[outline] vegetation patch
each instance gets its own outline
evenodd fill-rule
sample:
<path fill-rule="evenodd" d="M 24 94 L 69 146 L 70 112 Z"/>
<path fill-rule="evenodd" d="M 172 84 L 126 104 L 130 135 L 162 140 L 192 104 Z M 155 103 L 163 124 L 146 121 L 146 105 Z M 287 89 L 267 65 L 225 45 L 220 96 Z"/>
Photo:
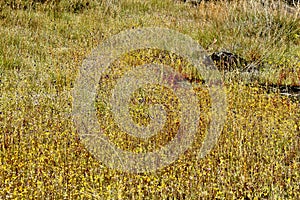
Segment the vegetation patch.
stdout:
<path fill-rule="evenodd" d="M 294 9 L 289 13 L 282 1 L 277 7 L 264 5 L 259 1 L 203 1 L 195 6 L 181 1 L 165 0 L 84 1 L 86 0 L 58 1 L 4 0 L 0 4 L 0 199 L 200 199 L 297 199 L 300 195 L 300 119 L 299 101 L 280 93 L 298 91 L 300 83 L 299 12 Z M 83 144 L 72 120 L 72 91 L 82 63 L 100 43 L 121 31 L 143 27 L 162 27 L 172 29 L 192 37 L 206 50 L 208 55 L 223 51 L 241 57 L 242 69 L 253 66 L 255 74 L 238 70 L 227 70 L 220 69 L 226 90 L 227 102 L 227 115 L 224 127 L 216 145 L 204 159 L 196 159 L 211 120 L 210 110 L 211 102 L 207 85 L 194 66 L 183 58 L 170 52 L 153 49 L 144 49 L 127 53 L 116 60 L 103 74 L 99 82 L 95 104 L 99 123 L 108 138 L 119 148 L 137 153 L 152 151 L 159 149 L 174 138 L 180 122 L 181 103 L 170 89 L 156 85 L 150 85 L 133 92 L 129 105 L 129 112 L 132 119 L 138 125 L 149 125 L 149 107 L 153 104 L 161 104 L 167 112 L 167 122 L 162 131 L 148 140 L 137 139 L 120 129 L 112 116 L 109 98 L 118 78 L 137 66 L 149 63 L 169 65 L 190 82 L 198 99 L 201 112 L 198 131 L 192 146 L 171 165 L 153 172 L 133 174 L 109 168 L 94 157 Z M 278 87 L 279 91 L 268 90 L 269 86 Z"/>

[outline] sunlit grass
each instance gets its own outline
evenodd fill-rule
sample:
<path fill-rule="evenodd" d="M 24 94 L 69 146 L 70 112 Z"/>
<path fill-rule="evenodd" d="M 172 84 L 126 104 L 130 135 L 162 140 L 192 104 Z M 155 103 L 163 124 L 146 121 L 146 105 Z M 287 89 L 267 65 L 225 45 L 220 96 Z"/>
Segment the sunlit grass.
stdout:
<path fill-rule="evenodd" d="M 241 78 L 225 80 L 228 108 L 226 124 L 215 148 L 205 159 L 197 160 L 196 155 L 210 120 L 208 116 L 210 101 L 205 84 L 196 84 L 195 89 L 200 101 L 199 105 L 202 111 L 199 133 L 192 147 L 172 165 L 152 173 L 138 174 L 130 174 L 110 169 L 94 158 L 82 144 L 71 120 L 72 102 L 71 92 L 82 62 L 99 43 L 123 30 L 141 27 L 155 26 L 173 29 L 190 36 L 197 41 L 210 53 L 224 48 L 237 53 L 256 64 L 264 64 L 257 82 L 295 85 L 299 85 L 300 68 L 299 63 L 299 16 L 294 13 L 262 7 L 258 3 L 245 1 L 239 3 L 213 2 L 202 3 L 197 7 L 177 1 L 137 0 L 92 2 L 86 7 L 86 1 L 61 1 L 42 4 L 38 3 L 31 7 L 30 1 L 18 1 L 13 5 L 0 4 L 0 164 L 0 197 L 4 199 L 16 198 L 61 199 L 88 198 L 111 199 L 166 199 L 170 197 L 181 199 L 214 198 L 230 199 L 235 198 L 295 199 L 299 196 L 300 166 L 300 122 L 299 103 L 277 94 L 271 94 L 255 86 L 251 87 Z M 135 140 L 119 130 L 110 115 L 110 107 L 102 103 L 108 98 L 117 78 L 132 67 L 148 63 L 167 64 L 182 73 L 187 80 L 198 80 L 191 71 L 192 67 L 185 60 L 167 52 L 144 50 L 124 55 L 106 72 L 111 78 L 104 79 L 98 91 L 97 105 L 100 123 L 107 130 L 106 134 L 121 148 L 139 152 L 151 150 L 161 147 L 174 136 L 178 119 L 178 105 L 175 97 L 171 99 L 173 93 L 165 88 L 151 87 L 135 92 L 131 104 L 131 115 L 136 122 L 145 125 L 149 122 L 147 115 L 147 104 L 140 104 L 136 99 L 143 98 L 150 102 L 160 103 L 164 102 L 170 109 L 169 123 L 165 132 L 148 141 Z M 166 94 L 160 99 L 159 90 Z"/>

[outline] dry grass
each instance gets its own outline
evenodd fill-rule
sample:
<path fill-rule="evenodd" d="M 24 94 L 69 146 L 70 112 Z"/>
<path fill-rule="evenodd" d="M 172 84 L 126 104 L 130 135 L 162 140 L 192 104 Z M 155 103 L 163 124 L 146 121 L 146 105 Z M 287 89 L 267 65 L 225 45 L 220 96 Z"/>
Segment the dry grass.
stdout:
<path fill-rule="evenodd" d="M 207 49 L 209 53 L 222 49 L 227 49 L 237 53 L 255 63 L 264 65 L 258 82 L 293 84 L 299 84 L 299 34 L 299 19 L 295 13 L 287 13 L 283 8 L 277 9 L 262 7 L 258 3 L 245 1 L 231 2 L 202 3 L 197 7 L 180 2 L 151 0 L 147 1 L 131 0 L 116 2 L 104 1 L 100 4 L 93 0 L 88 7 L 71 7 L 85 1 L 74 1 L 68 5 L 66 0 L 56 4 L 50 3 L 30 5 L 24 1 L 11 5 L 2 4 L 0 8 L 0 173 L 0 198 L 7 199 L 19 198 L 56 199 L 94 198 L 103 199 L 166 199 L 171 197 L 179 199 L 215 198 L 224 199 L 234 198 L 257 199 L 296 199 L 300 194 L 300 141 L 299 104 L 277 94 L 269 94 L 261 89 L 244 85 L 242 80 L 226 80 L 228 108 L 227 120 L 218 143 L 211 153 L 201 160 L 195 159 L 195 153 L 201 144 L 201 140 L 209 121 L 206 115 L 208 111 L 209 99 L 206 86 L 202 85 L 195 89 L 200 98 L 200 106 L 204 110 L 197 139 L 191 148 L 172 165 L 152 173 L 138 174 L 130 174 L 110 169 L 94 158 L 82 144 L 71 120 L 72 102 L 71 92 L 82 62 L 96 46 L 106 39 L 122 30 L 138 27 L 156 26 L 170 28 L 189 35 Z M 106 134 L 120 147 L 138 151 L 144 151 L 164 144 L 174 132 L 172 122 L 176 121 L 176 104 L 165 98 L 167 105 L 175 107 L 166 128 L 167 135 L 161 134 L 152 141 L 147 143 L 133 140 L 123 135 L 116 137 L 120 132 L 112 126 Z M 146 63 L 150 61 L 164 62 L 177 69 L 180 58 L 169 59 L 166 52 L 142 51 L 126 55 L 117 61 L 125 66 Z M 132 115 L 138 123 L 147 124 L 146 108 L 139 109 L 133 100 L 132 105 Z M 98 99 L 99 122 L 114 124 L 113 118 L 100 118 L 110 113 L 107 107 L 101 108 L 101 99 Z M 115 81 L 109 78 L 98 91 L 104 99 L 109 96 L 109 90 Z M 127 70 L 125 67 L 118 71 L 115 64 L 116 77 Z M 157 60 L 158 54 L 165 55 L 164 60 Z"/>

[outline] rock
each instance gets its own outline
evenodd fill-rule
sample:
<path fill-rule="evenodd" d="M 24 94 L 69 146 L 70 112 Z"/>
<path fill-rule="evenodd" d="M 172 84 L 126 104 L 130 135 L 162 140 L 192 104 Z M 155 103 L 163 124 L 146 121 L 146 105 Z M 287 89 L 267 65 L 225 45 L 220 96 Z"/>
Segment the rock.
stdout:
<path fill-rule="evenodd" d="M 197 4 L 201 3 L 202 0 L 183 0 L 183 2 L 192 3 L 193 4 Z"/>
<path fill-rule="evenodd" d="M 260 87 L 264 88 L 268 93 L 277 93 L 283 96 L 289 97 L 291 99 L 299 102 L 300 100 L 300 86 L 282 85 L 270 84 L 272 85 L 264 85 L 260 84 Z"/>
<path fill-rule="evenodd" d="M 284 0 L 284 2 L 288 4 L 290 6 L 294 6 L 295 7 L 300 6 L 300 0 Z"/>
<path fill-rule="evenodd" d="M 217 67 L 220 71 L 233 71 L 236 69 L 242 69 L 246 67 L 247 65 L 247 61 L 243 58 L 239 56 L 228 51 L 219 51 L 221 52 L 216 52 L 211 55 L 211 58 L 214 62 Z"/>

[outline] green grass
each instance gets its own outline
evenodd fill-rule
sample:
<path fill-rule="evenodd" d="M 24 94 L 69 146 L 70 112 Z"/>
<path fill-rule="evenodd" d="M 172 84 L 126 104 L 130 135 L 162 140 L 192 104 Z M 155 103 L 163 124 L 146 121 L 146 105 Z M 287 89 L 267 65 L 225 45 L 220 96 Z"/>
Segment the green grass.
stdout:
<path fill-rule="evenodd" d="M 258 83 L 300 85 L 300 67 L 300 45 L 299 12 L 287 13 L 283 8 L 275 9 L 264 7 L 254 1 L 202 3 L 197 7 L 178 1 L 139 0 L 109 1 L 91 1 L 88 6 L 84 0 L 62 1 L 48 1 L 44 4 L 31 1 L 6 1 L 0 3 L 0 161 L 0 199 L 72 199 L 87 198 L 110 199 L 166 199 L 171 197 L 179 199 L 215 198 L 224 199 L 260 198 L 271 199 L 295 199 L 299 196 L 300 166 L 300 120 L 299 103 L 277 94 L 270 94 L 254 85 Z M 247 82 L 235 74 L 233 79 L 229 78 L 225 80 L 228 107 L 226 123 L 216 146 L 204 159 L 196 160 L 196 154 L 208 126 L 210 101 L 206 85 L 197 85 L 195 92 L 199 96 L 202 112 L 198 135 L 192 147 L 174 163 L 153 173 L 131 174 L 110 169 L 94 158 L 80 141 L 78 133 L 71 120 L 72 104 L 72 90 L 83 60 L 103 41 L 123 30 L 153 26 L 169 28 L 191 36 L 210 53 L 224 49 L 237 53 L 251 62 L 263 66 L 253 87 L 247 86 Z M 161 147 L 172 138 L 176 127 L 178 108 L 174 95 L 167 88 L 151 87 L 136 92 L 134 97 L 145 98 L 150 102 L 165 103 L 170 109 L 168 122 L 163 133 L 148 141 L 140 141 L 119 130 L 112 118 L 109 105 L 104 103 L 116 81 L 113 77 L 118 77 L 133 66 L 151 62 L 167 64 L 187 75 L 188 80 L 193 78 L 192 67 L 183 59 L 171 53 L 154 50 L 146 50 L 133 52 L 122 57 L 111 66 L 111 71 L 104 72 L 110 75 L 110 79 L 104 79 L 98 92 L 98 118 L 108 137 L 121 148 L 139 152 L 155 149 Z M 145 125 L 149 122 L 147 115 L 147 104 L 138 104 L 133 98 L 131 105 L 131 115 L 135 122 Z M 158 96 L 160 92 L 166 96 Z"/>

